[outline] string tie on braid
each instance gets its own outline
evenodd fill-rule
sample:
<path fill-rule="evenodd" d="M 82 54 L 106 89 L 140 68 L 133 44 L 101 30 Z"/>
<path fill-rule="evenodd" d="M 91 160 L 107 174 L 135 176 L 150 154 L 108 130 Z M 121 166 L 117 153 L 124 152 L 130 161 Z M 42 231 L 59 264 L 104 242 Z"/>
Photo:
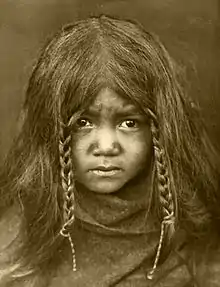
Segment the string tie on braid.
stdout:
<path fill-rule="evenodd" d="M 60 235 L 68 239 L 70 244 L 72 256 L 72 267 L 73 271 L 76 271 L 76 262 L 75 247 L 69 231 L 75 219 L 74 212 L 74 200 L 75 202 L 74 193 L 74 185 L 73 170 L 71 148 L 71 135 L 67 128 L 69 124 L 67 126 L 61 122 L 60 124 L 59 143 L 60 164 L 61 168 L 60 173 L 61 179 L 61 183 L 64 193 L 64 202 L 63 206 L 64 216 L 63 214 L 64 219 L 64 223 L 60 231 Z"/>
<path fill-rule="evenodd" d="M 162 218 L 160 233 L 160 237 L 153 266 L 151 270 L 148 272 L 147 277 L 150 280 L 152 280 L 159 261 L 166 231 L 166 235 L 170 239 L 174 233 L 175 227 L 175 219 L 174 206 L 173 195 L 171 191 L 170 184 L 169 172 L 168 171 L 166 153 L 161 142 L 160 135 L 159 126 L 158 122 L 157 117 L 150 109 L 148 111 L 151 117 L 151 127 L 153 147 L 154 152 L 156 173 L 157 174 L 158 194 L 159 201 L 161 206 Z"/>
<path fill-rule="evenodd" d="M 168 226 L 169 228 L 169 225 L 174 225 L 175 221 L 174 212 L 172 212 L 172 213 L 166 216 L 163 220 L 161 224 L 161 228 L 160 235 L 159 243 L 157 249 L 156 255 L 152 269 L 148 272 L 147 277 L 150 280 L 152 280 L 157 267 L 161 252 L 161 250 L 163 243 L 165 230 L 167 227 Z"/>
<path fill-rule="evenodd" d="M 77 271 L 76 264 L 76 260 L 75 247 L 72 239 L 70 233 L 67 228 L 69 224 L 73 224 L 69 222 L 68 222 L 66 223 L 65 223 L 60 231 L 60 234 L 64 237 L 68 239 L 70 244 L 72 256 L 72 269 L 74 272 Z M 73 223 L 74 219 L 74 217 L 72 220 Z"/>

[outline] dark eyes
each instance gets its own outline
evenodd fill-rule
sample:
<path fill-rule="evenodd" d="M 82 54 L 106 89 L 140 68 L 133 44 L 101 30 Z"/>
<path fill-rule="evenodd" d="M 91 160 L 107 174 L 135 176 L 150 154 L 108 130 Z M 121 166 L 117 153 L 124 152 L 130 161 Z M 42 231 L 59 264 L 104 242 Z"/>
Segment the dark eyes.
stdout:
<path fill-rule="evenodd" d="M 125 128 L 135 128 L 139 125 L 138 124 L 137 120 L 127 120 L 123 121 L 120 125 L 120 127 Z"/>
<path fill-rule="evenodd" d="M 120 122 L 120 124 L 118 124 L 118 127 L 124 129 L 128 129 L 137 128 L 139 125 L 139 121 L 137 120 L 131 119 L 127 119 L 125 120 Z M 76 125 L 77 127 L 81 129 L 84 128 L 90 128 L 94 127 L 94 123 L 90 120 L 86 118 L 81 118 L 77 120 Z"/>
<path fill-rule="evenodd" d="M 76 124 L 78 128 L 88 127 L 92 126 L 92 122 L 89 120 L 85 118 L 81 118 L 77 120 Z"/>

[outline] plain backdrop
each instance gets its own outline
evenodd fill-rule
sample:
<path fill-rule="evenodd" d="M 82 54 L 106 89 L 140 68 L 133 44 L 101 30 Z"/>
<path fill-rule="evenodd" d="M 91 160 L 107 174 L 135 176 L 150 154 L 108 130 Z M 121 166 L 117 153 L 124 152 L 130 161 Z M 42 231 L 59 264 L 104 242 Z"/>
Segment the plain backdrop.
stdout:
<path fill-rule="evenodd" d="M 183 71 L 187 78 L 186 85 L 187 92 L 200 103 L 204 117 L 207 122 L 210 135 L 220 147 L 220 118 L 219 111 L 220 107 L 219 68 L 220 45 L 219 36 L 219 5 L 218 0 L 113 0 L 0 0 L 0 162 L 4 158 L 16 133 L 18 117 L 24 98 L 25 91 L 32 67 L 46 38 L 52 34 L 64 24 L 92 15 L 96 15 L 101 13 L 135 19 L 142 23 L 146 29 L 157 33 L 171 54 L 182 67 Z"/>

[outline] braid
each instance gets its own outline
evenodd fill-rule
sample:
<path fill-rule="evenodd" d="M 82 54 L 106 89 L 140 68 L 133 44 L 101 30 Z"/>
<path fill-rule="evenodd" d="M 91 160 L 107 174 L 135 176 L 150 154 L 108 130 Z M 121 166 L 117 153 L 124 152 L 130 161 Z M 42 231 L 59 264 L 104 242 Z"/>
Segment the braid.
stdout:
<path fill-rule="evenodd" d="M 158 192 L 158 196 L 161 208 L 162 217 L 160 237 L 155 259 L 153 267 L 149 273 L 147 277 L 151 280 L 156 269 L 159 260 L 164 239 L 165 231 L 169 235 L 170 239 L 173 236 L 174 230 L 175 213 L 173 196 L 170 187 L 170 181 L 167 164 L 166 158 L 165 151 L 161 144 L 159 130 L 156 118 L 156 116 L 149 110 L 150 115 L 154 118 L 151 121 L 151 128 L 153 145 L 156 171 Z"/>
<path fill-rule="evenodd" d="M 60 173 L 61 177 L 61 184 L 64 192 L 64 196 L 65 198 L 63 207 L 64 215 L 64 220 L 67 222 L 71 221 L 72 218 L 74 219 L 74 194 L 73 192 L 74 188 L 73 173 L 73 169 L 71 155 L 71 149 L 70 145 L 71 139 L 71 134 L 65 135 L 65 128 L 64 124 L 61 124 L 60 129 L 59 138 L 59 143 L 60 163 L 61 169 Z"/>
<path fill-rule="evenodd" d="M 170 188 L 170 180 L 168 174 L 168 170 L 165 157 L 165 152 L 164 150 L 161 146 L 159 139 L 159 130 L 158 130 L 152 120 L 151 127 L 153 141 L 154 155 L 155 159 L 155 163 L 157 175 L 158 186 L 159 198 L 161 205 L 162 217 L 165 218 L 168 216 L 171 216 L 174 212 L 174 204 L 171 191 Z"/>
<path fill-rule="evenodd" d="M 64 192 L 63 215 L 64 223 L 60 233 L 62 236 L 67 237 L 70 243 L 72 254 L 72 258 L 73 270 L 76 271 L 76 265 L 75 250 L 74 245 L 72 239 L 68 230 L 74 221 L 75 217 L 74 216 L 74 207 L 75 203 L 74 192 L 75 188 L 73 172 L 73 167 L 71 153 L 71 135 L 68 129 L 69 123 L 66 127 L 61 121 L 60 125 L 59 138 L 59 142 L 60 168 L 61 184 Z"/>

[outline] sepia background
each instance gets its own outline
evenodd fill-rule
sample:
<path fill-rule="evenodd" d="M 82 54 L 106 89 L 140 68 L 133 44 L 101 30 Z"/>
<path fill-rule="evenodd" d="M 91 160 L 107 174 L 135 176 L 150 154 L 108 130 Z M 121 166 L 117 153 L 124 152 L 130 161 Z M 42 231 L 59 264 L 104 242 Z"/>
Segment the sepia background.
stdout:
<path fill-rule="evenodd" d="M 52 34 L 62 25 L 92 15 L 96 15 L 101 13 L 135 19 L 142 23 L 146 29 L 157 33 L 171 54 L 181 66 L 187 79 L 185 83 L 187 91 L 200 103 L 204 117 L 207 122 L 210 135 L 220 148 L 220 105 L 219 70 L 220 42 L 219 38 L 220 26 L 220 1 L 216 0 L 118 0 L 11 0 L 0 0 L 0 161 L 2 161 L 10 146 L 17 128 L 17 121 L 24 97 L 27 81 L 40 49 L 46 38 Z"/>

